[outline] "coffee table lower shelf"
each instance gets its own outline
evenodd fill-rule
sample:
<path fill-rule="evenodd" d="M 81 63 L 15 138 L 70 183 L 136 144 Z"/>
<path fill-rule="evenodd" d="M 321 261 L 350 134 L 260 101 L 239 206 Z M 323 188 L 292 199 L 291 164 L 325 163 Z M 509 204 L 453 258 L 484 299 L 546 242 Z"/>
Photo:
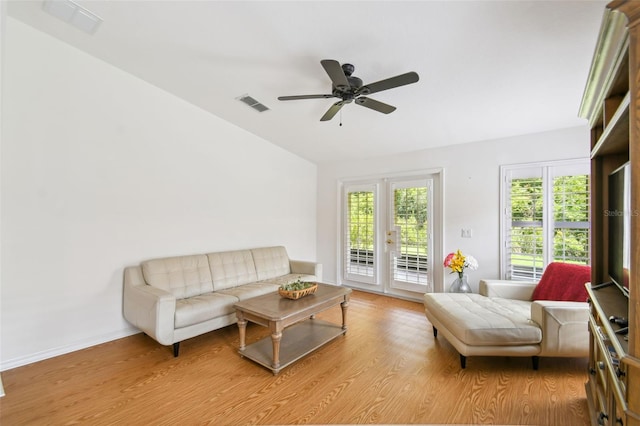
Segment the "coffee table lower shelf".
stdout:
<path fill-rule="evenodd" d="M 347 330 L 336 324 L 316 319 L 309 319 L 288 327 L 283 331 L 280 343 L 280 363 L 277 369 L 272 366 L 273 358 L 273 346 L 271 336 L 268 336 L 258 341 L 246 346 L 244 350 L 239 350 L 239 354 L 269 369 L 276 375 L 282 369 L 339 336 L 345 334 Z"/>

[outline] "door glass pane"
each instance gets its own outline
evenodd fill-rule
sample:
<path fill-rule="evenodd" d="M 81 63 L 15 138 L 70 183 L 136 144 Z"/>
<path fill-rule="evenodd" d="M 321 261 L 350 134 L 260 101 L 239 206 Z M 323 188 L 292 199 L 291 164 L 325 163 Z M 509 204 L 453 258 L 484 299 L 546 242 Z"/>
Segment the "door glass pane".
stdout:
<path fill-rule="evenodd" d="M 393 188 L 393 227 L 396 231 L 394 236 L 400 240 L 395 244 L 392 268 L 394 282 L 418 284 L 426 287 L 429 282 L 429 220 L 428 190 L 427 186 L 413 186 L 405 187 L 394 183 Z"/>
<path fill-rule="evenodd" d="M 357 276 L 373 278 L 375 269 L 374 243 L 375 241 L 375 220 L 374 222 L 375 202 L 374 191 L 347 191 L 346 195 L 347 201 L 345 247 L 344 253 L 346 257 L 344 262 L 346 274 L 352 279 L 357 279 Z"/>

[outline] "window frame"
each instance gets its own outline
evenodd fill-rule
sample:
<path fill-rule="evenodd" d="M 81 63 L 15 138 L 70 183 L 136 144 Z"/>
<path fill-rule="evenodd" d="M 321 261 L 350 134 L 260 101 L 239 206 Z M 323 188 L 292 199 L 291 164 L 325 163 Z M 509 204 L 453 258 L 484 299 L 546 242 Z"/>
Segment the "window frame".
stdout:
<path fill-rule="evenodd" d="M 554 233 L 556 222 L 554 214 L 554 205 L 553 178 L 561 176 L 590 175 L 590 161 L 587 157 L 577 159 L 526 163 L 500 166 L 500 275 L 502 279 L 521 281 L 537 281 L 548 264 L 554 260 Z M 542 197 L 543 201 L 542 216 L 542 269 L 538 272 L 534 269 L 530 277 L 511 277 L 509 241 L 513 222 L 511 218 L 511 182 L 514 174 L 522 178 L 538 172 L 542 182 Z M 587 194 L 587 215 L 590 216 L 589 206 L 590 202 L 590 194 Z M 587 264 L 590 264 L 590 248 L 587 246 Z M 589 233 L 591 217 L 588 217 L 586 229 Z"/>

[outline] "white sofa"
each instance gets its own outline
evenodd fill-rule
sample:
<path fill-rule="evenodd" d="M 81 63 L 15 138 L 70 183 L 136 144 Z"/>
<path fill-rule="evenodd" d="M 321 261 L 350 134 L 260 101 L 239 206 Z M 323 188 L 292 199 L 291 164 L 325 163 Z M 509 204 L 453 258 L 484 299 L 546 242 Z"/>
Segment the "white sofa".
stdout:
<path fill-rule="evenodd" d="M 146 260 L 139 265 L 124 268 L 124 316 L 127 321 L 163 345 L 173 345 L 174 356 L 178 357 L 180 341 L 236 323 L 234 304 L 241 300 L 276 291 L 281 284 L 293 282 L 299 279 L 303 281 L 322 281 L 322 265 L 314 262 L 290 260 L 284 247 L 279 246 Z"/>
<path fill-rule="evenodd" d="M 433 327 L 434 337 L 437 337 L 439 330 L 460 355 L 461 368 L 466 368 L 466 356 L 532 356 L 534 370 L 538 368 L 539 357 L 587 357 L 589 349 L 588 320 L 589 312 L 588 303 L 575 301 L 531 300 L 537 283 L 501 280 L 480 280 L 479 294 L 445 293 L 429 293 L 424 295 L 425 315 Z"/>

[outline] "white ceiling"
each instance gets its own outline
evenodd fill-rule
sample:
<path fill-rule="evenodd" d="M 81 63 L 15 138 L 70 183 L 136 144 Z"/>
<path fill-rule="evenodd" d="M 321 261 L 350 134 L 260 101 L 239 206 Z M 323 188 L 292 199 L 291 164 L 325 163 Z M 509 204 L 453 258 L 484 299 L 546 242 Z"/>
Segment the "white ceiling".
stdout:
<path fill-rule="evenodd" d="M 292 152 L 316 163 L 406 152 L 450 144 L 458 144 L 577 126 L 586 123 L 576 115 L 592 58 L 606 1 L 261 1 L 76 1 L 105 20 L 91 36 L 44 12 L 41 1 L 9 1 L 7 14 L 66 42 Z M 398 107 L 388 116 L 352 103 L 342 109 L 342 127 L 339 113 L 331 122 L 318 121 L 336 98 L 278 102 L 279 95 L 315 94 L 330 93 L 331 83 L 319 60 L 330 59 L 355 64 L 355 74 L 367 84 L 410 71 L 419 73 L 420 82 L 371 95 L 375 99 Z M 261 114 L 235 99 L 247 93 L 271 109 Z"/>

